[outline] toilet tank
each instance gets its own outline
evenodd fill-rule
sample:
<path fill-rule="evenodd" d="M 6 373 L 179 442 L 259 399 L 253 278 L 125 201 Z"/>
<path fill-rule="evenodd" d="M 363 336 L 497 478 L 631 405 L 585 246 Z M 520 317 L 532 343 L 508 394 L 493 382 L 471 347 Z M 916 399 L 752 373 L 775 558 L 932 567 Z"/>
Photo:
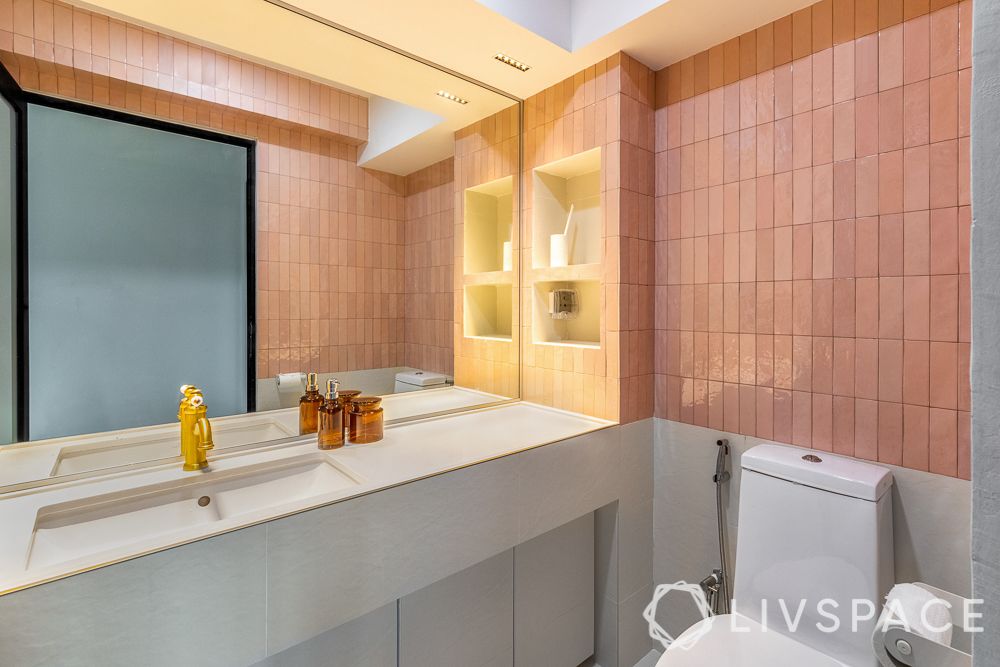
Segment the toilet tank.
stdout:
<path fill-rule="evenodd" d="M 893 584 L 891 472 L 883 467 L 822 452 L 764 443 L 749 450 L 742 456 L 737 550 L 733 610 L 851 666 L 878 665 L 871 648 L 871 636 L 885 595 Z M 873 612 L 864 601 L 875 604 Z"/>

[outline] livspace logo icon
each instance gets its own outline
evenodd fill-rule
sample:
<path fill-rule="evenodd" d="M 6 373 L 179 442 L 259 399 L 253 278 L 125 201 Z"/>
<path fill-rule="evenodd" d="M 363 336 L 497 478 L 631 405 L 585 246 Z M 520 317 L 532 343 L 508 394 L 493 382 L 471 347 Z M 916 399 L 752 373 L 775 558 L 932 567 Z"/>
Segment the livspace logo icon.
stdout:
<path fill-rule="evenodd" d="M 672 584 L 662 584 L 657 586 L 651 601 L 643 611 L 643 618 L 647 621 L 650 637 L 659 642 L 666 650 L 673 646 L 686 650 L 694 646 L 702 636 L 708 632 L 712 626 L 708 623 L 698 624 L 693 631 L 685 633 L 679 641 L 667 632 L 656 620 L 656 611 L 661 600 L 669 593 L 674 591 L 689 595 L 700 612 L 703 621 L 712 616 L 712 610 L 707 600 L 705 592 L 698 583 L 691 584 L 682 580 Z"/>
<path fill-rule="evenodd" d="M 790 602 L 784 599 L 761 600 L 759 614 L 754 619 L 735 613 L 722 617 L 714 616 L 701 585 L 680 581 L 675 583 L 658 585 L 651 600 L 642 614 L 648 625 L 649 635 L 667 650 L 691 650 L 713 627 L 715 622 L 727 622 L 732 633 L 750 633 L 757 629 L 762 632 L 776 631 L 793 636 L 806 626 L 827 634 L 846 632 L 870 634 L 877 629 L 883 633 L 892 628 L 899 628 L 939 643 L 949 645 L 953 629 L 973 633 L 984 632 L 978 621 L 984 616 L 977 610 L 984 602 L 980 599 L 963 599 L 960 608 L 944 599 L 932 597 L 915 603 L 889 595 L 879 616 L 879 604 L 869 599 L 853 599 L 848 603 L 825 597 L 812 605 L 806 598 Z M 656 619 L 658 605 L 671 591 L 689 596 L 703 619 L 675 639 Z"/>

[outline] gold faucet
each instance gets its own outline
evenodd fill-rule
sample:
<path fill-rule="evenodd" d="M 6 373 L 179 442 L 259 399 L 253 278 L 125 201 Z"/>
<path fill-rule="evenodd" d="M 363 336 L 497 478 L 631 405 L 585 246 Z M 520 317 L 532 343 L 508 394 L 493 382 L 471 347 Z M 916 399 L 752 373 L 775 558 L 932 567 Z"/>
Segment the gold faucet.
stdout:
<path fill-rule="evenodd" d="M 208 464 L 206 452 L 214 447 L 211 424 L 207 417 L 207 408 L 201 390 L 192 385 L 185 385 L 180 388 L 183 397 L 180 401 L 178 412 L 178 416 L 181 426 L 181 453 L 184 458 L 183 470 L 188 471 L 197 471 L 207 468 Z"/>

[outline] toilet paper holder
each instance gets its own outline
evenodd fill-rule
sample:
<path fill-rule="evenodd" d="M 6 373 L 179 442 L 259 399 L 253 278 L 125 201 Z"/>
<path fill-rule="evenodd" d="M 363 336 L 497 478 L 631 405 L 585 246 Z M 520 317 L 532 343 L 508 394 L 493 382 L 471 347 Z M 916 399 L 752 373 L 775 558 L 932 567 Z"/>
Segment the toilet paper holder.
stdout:
<path fill-rule="evenodd" d="M 965 610 L 969 601 L 962 597 L 926 584 L 916 582 L 914 583 L 949 603 L 953 632 L 951 644 L 947 646 L 900 627 L 887 626 L 883 621 L 888 612 L 884 609 L 872 637 L 873 648 L 876 656 L 883 667 L 972 667 L 971 648 L 972 629 L 966 626 Z"/>

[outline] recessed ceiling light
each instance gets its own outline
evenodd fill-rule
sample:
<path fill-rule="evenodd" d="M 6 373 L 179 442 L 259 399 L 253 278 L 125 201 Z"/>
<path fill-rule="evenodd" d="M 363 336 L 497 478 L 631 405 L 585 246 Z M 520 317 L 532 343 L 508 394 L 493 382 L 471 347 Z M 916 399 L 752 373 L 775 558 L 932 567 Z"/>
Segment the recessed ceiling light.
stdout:
<path fill-rule="evenodd" d="M 530 68 L 530 66 L 507 55 L 502 53 L 498 53 L 493 57 L 498 61 L 515 68 L 522 72 L 527 72 Z"/>
<path fill-rule="evenodd" d="M 463 98 L 457 96 L 444 90 L 439 90 L 436 94 L 439 96 L 449 100 L 463 105 L 468 104 L 469 101 Z"/>

